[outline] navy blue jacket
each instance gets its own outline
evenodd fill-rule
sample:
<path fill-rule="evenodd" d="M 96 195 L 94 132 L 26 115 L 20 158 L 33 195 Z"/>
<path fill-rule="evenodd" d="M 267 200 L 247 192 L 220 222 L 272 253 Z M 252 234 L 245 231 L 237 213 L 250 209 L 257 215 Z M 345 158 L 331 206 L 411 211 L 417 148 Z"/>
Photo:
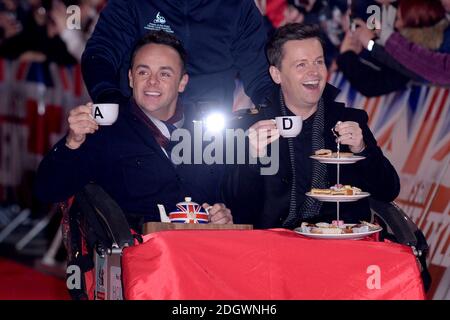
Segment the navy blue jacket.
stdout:
<path fill-rule="evenodd" d="M 176 203 L 184 201 L 184 197 L 189 196 L 196 202 L 200 204 L 204 202 L 213 203 L 220 202 L 219 195 L 219 184 L 221 180 L 223 165 L 206 165 L 182 164 L 175 167 L 166 156 L 146 125 L 130 111 L 129 103 L 120 107 L 118 120 L 111 126 L 102 126 L 95 134 L 87 135 L 86 141 L 77 150 L 71 150 L 65 146 L 65 137 L 45 156 L 38 169 L 36 187 L 38 198 L 45 202 L 57 202 L 66 200 L 89 182 L 94 182 L 101 186 L 119 205 L 125 213 L 131 226 L 137 228 L 145 221 L 160 221 L 157 204 L 163 204 L 167 210 L 174 209 Z M 185 128 L 188 128 L 191 121 L 185 120 Z"/>
<path fill-rule="evenodd" d="M 251 223 L 257 228 L 270 228 L 281 227 L 288 216 L 290 205 L 293 201 L 291 197 L 292 173 L 287 139 L 280 137 L 279 162 L 279 171 L 274 175 L 260 175 L 260 171 L 253 165 L 238 165 L 229 169 L 224 182 L 224 197 L 228 207 L 232 210 L 234 223 Z M 340 183 L 358 187 L 370 193 L 372 197 L 378 200 L 387 202 L 392 201 L 398 196 L 400 189 L 400 181 L 395 169 L 384 155 L 368 126 L 368 117 L 365 111 L 347 107 L 343 104 L 335 101 L 339 90 L 328 84 L 323 94 L 325 109 L 324 136 L 325 148 L 336 151 L 336 141 L 330 129 L 339 121 L 356 121 L 362 129 L 366 147 L 362 154 L 367 158 L 354 164 L 340 166 Z M 258 121 L 266 119 L 272 119 L 282 114 L 279 99 L 279 89 L 267 96 L 267 108 L 262 108 L 260 114 L 244 116 L 237 126 L 247 128 Z M 366 198 L 358 201 L 340 204 L 341 218 L 348 223 L 357 223 L 361 220 L 370 221 L 371 214 L 368 200 Z M 319 215 L 307 222 L 330 222 L 336 219 L 336 203 L 324 202 Z M 330 186 L 337 183 L 337 170 L 336 165 L 327 165 L 328 177 Z M 306 195 L 298 195 L 295 201 L 299 207 L 306 200 Z M 349 151 L 347 146 L 343 146 L 342 151 Z"/>
<path fill-rule="evenodd" d="M 150 30 L 163 30 L 174 33 L 182 42 L 188 54 L 187 72 L 191 76 L 183 98 L 192 103 L 203 102 L 230 109 L 235 85 L 234 81 L 237 73 L 243 81 L 245 90 L 250 97 L 260 97 L 272 83 L 269 75 L 264 49 L 266 41 L 266 33 L 262 17 L 252 0 L 110 0 L 102 12 L 93 34 L 86 46 L 82 59 L 82 70 L 85 83 L 94 102 L 118 102 L 121 95 L 130 96 L 127 73 L 130 63 L 131 53 L 137 41 Z"/>

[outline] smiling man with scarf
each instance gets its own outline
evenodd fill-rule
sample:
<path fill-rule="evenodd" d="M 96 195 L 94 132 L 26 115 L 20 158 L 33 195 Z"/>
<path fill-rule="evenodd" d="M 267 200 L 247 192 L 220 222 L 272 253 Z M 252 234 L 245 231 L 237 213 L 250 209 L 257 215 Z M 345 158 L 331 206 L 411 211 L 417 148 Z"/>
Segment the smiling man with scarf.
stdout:
<path fill-rule="evenodd" d="M 174 165 L 170 158 L 170 134 L 178 128 L 191 129 L 192 121 L 184 118 L 182 106 L 178 98 L 179 93 L 183 92 L 188 82 L 188 76 L 185 71 L 186 54 L 179 40 L 174 36 L 163 31 L 150 33 L 142 38 L 135 48 L 129 73 L 129 84 L 134 94 L 127 104 L 120 105 L 118 119 L 113 125 L 99 127 L 91 116 L 92 102 L 72 109 L 68 119 L 70 129 L 66 137 L 59 141 L 41 163 L 38 170 L 36 191 L 39 197 L 44 201 L 55 202 L 66 200 L 91 181 L 101 186 L 119 205 L 125 213 L 130 226 L 139 232 L 142 223 L 149 221 L 160 221 L 157 203 L 171 209 L 186 196 L 205 206 L 213 205 L 209 211 L 211 222 L 221 224 L 232 223 L 231 211 L 219 202 L 219 185 L 222 174 L 222 166 L 213 166 L 184 164 Z"/>
<path fill-rule="evenodd" d="M 228 172 L 224 191 L 236 223 L 252 223 L 257 228 L 272 228 L 277 227 L 296 228 L 302 221 L 311 222 L 323 221 L 331 223 L 336 217 L 336 204 L 316 201 L 304 194 L 314 188 L 326 189 L 336 184 L 336 165 L 323 164 L 309 158 L 317 150 L 326 148 L 336 151 L 337 143 L 331 129 L 334 128 L 339 135 L 341 150 L 364 156 L 365 159 L 354 164 L 341 166 L 340 183 L 357 187 L 370 193 L 375 198 L 382 201 L 393 201 L 398 194 L 400 187 L 398 175 L 388 159 L 384 156 L 368 126 L 368 116 L 364 111 L 351 108 L 346 108 L 344 104 L 334 101 L 339 91 L 327 83 L 327 72 L 323 47 L 318 26 L 294 23 L 278 28 L 267 47 L 267 54 L 272 78 L 277 85 L 266 97 L 267 104 L 256 114 L 244 116 L 239 126 L 253 129 L 255 134 L 249 134 L 249 151 L 255 157 L 262 157 L 273 142 L 279 142 L 279 148 L 272 148 L 279 150 L 279 171 L 274 175 L 261 175 L 257 165 L 238 165 Z M 371 220 L 368 199 L 350 203 L 341 203 L 341 218 L 347 223 Z M 304 119 L 301 133 L 295 138 L 281 138 L 273 118 L 281 116 L 300 116 Z"/>

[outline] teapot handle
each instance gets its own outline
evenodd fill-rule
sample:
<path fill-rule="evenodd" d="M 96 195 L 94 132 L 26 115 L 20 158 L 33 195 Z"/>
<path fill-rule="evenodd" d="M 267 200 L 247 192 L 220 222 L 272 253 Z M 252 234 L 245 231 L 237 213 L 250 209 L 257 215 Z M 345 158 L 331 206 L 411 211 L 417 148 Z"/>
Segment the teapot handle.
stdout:
<path fill-rule="evenodd" d="M 210 207 L 205 208 L 206 214 L 207 212 L 209 223 L 211 220 L 211 218 L 209 210 L 212 209 L 212 206 L 208 206 Z"/>

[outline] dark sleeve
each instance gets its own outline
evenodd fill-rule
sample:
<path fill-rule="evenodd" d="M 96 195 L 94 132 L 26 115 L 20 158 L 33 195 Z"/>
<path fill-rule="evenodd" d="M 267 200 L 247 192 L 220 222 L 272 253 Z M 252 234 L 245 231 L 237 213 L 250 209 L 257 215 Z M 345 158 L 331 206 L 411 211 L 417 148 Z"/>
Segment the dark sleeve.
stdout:
<path fill-rule="evenodd" d="M 245 158 L 245 163 L 235 163 L 232 165 L 226 165 L 225 174 L 221 184 L 222 198 L 227 206 L 232 212 L 234 223 L 255 224 L 258 214 L 262 211 L 264 190 L 264 180 L 260 170 L 262 166 L 259 162 L 254 163 L 250 162 L 249 145 L 248 137 L 246 135 L 245 142 L 245 146 L 244 151 L 239 151 L 240 149 L 236 140 L 233 141 L 234 151 L 235 158 L 238 152 L 244 152 Z M 239 129 L 246 130 L 254 123 L 261 119 L 257 116 L 245 116 L 240 120 L 236 121 L 233 125 L 233 129 Z M 228 145 L 232 142 L 227 140 L 226 143 Z"/>
<path fill-rule="evenodd" d="M 122 63 L 130 54 L 140 34 L 135 22 L 137 19 L 131 7 L 132 1 L 118 0 L 110 0 L 107 5 L 102 11 L 93 33 L 91 37 L 86 44 L 86 48 L 82 56 L 82 68 L 83 78 L 89 93 L 94 102 L 106 101 L 119 103 L 123 101 L 122 94 L 120 90 L 120 71 Z"/>
<path fill-rule="evenodd" d="M 236 164 L 234 165 L 227 165 L 226 171 L 222 185 L 222 196 L 224 202 L 231 211 L 233 216 L 234 223 L 251 224 L 255 224 L 257 214 L 261 212 L 262 208 L 264 191 L 264 182 L 258 170 L 257 170 L 245 164 Z"/>
<path fill-rule="evenodd" d="M 362 186 L 363 190 L 369 192 L 374 199 L 390 202 L 394 200 L 398 195 L 400 191 L 400 182 L 399 177 L 395 169 L 390 162 L 384 155 L 376 140 L 368 126 L 368 117 L 366 111 L 357 110 L 359 114 L 357 122 L 358 122 L 363 132 L 364 141 L 366 145 L 365 150 L 360 155 L 367 157 L 355 164 L 355 169 L 357 169 L 363 184 Z"/>
<path fill-rule="evenodd" d="M 35 192 L 39 200 L 48 203 L 53 203 L 66 200 L 78 191 L 94 178 L 95 166 L 94 157 L 90 157 L 87 151 L 90 148 L 86 145 L 87 141 L 78 149 L 72 150 L 65 146 L 66 137 L 63 137 L 43 159 L 38 168 L 35 186 Z"/>
<path fill-rule="evenodd" d="M 398 72 L 404 76 L 418 81 L 423 81 L 423 79 L 419 76 L 413 72 L 406 68 L 391 56 L 384 48 L 384 47 L 376 43 L 375 42 L 373 49 L 370 53 L 373 58 L 379 62 L 394 70 Z"/>
<path fill-rule="evenodd" d="M 77 60 L 68 52 L 67 47 L 63 40 L 58 36 L 56 36 L 51 39 L 49 39 L 47 45 L 45 49 L 45 53 L 49 62 L 54 62 L 59 65 L 72 65 L 77 64 Z"/>
<path fill-rule="evenodd" d="M 255 104 L 261 103 L 260 98 L 270 89 L 273 84 L 268 71 L 268 65 L 265 53 L 265 46 L 267 38 L 267 33 L 262 16 L 256 6 L 253 0 L 245 0 L 242 4 L 242 10 L 237 24 L 236 35 L 232 45 L 232 53 L 235 65 L 239 72 L 240 77 L 243 82 L 246 94 L 252 99 Z"/>
<path fill-rule="evenodd" d="M 338 55 L 337 62 L 339 68 L 355 89 L 364 95 L 368 97 L 378 96 L 404 89 L 409 79 L 397 72 L 385 66 L 376 66 L 368 61 L 361 59 L 354 51 L 348 51 Z"/>
<path fill-rule="evenodd" d="M 1 43 L 0 48 L 0 56 L 11 60 L 17 59 L 22 53 L 26 51 L 26 37 L 25 37 L 23 32 L 12 37 L 7 39 Z"/>

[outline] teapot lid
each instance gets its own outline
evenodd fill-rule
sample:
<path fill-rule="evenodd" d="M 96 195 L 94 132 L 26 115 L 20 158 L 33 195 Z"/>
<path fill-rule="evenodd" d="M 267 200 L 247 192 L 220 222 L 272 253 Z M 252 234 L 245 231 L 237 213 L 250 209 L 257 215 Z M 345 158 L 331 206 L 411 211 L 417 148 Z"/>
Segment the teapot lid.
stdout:
<path fill-rule="evenodd" d="M 192 198 L 190 197 L 185 197 L 184 202 L 181 202 L 176 205 L 198 205 L 197 203 L 193 202 L 192 203 Z"/>

